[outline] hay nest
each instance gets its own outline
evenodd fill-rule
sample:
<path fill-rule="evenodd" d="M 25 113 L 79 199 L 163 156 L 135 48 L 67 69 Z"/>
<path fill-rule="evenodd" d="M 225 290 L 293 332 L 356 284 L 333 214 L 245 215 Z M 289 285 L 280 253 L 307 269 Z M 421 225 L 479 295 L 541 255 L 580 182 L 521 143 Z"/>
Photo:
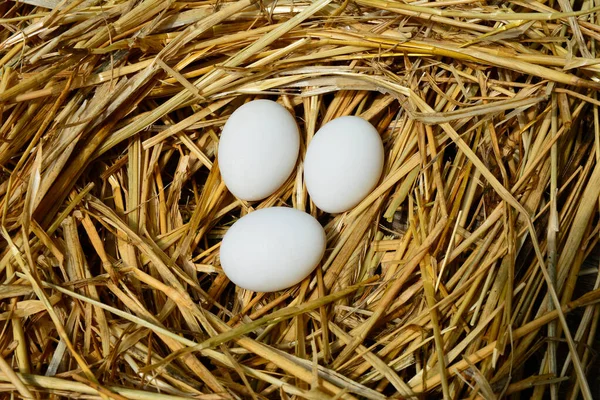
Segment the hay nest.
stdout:
<path fill-rule="evenodd" d="M 600 237 L 597 214 L 600 186 L 599 60 L 594 57 L 600 33 L 598 1 L 329 1 L 22 0 L 2 2 L 0 48 L 0 210 L 1 214 L 0 265 L 0 398 L 166 399 L 279 398 L 287 399 L 500 398 L 513 394 L 533 398 L 591 399 L 593 388 L 586 379 L 598 323 L 599 276 L 597 266 L 583 264 Z M 229 282 L 219 266 L 219 242 L 230 224 L 250 210 L 282 204 L 310 212 L 325 225 L 329 246 L 323 262 L 309 278 L 289 290 L 268 294 L 243 291 Z M 301 154 L 296 171 L 279 191 L 264 201 L 248 204 L 231 196 L 221 181 L 215 153 L 224 121 L 243 102 L 257 98 L 275 99 L 295 114 L 301 131 Z M 358 115 L 374 123 L 385 142 L 385 173 L 375 191 L 348 213 L 329 215 L 316 210 L 306 193 L 301 170 L 306 146 L 322 123 L 343 115 Z"/>

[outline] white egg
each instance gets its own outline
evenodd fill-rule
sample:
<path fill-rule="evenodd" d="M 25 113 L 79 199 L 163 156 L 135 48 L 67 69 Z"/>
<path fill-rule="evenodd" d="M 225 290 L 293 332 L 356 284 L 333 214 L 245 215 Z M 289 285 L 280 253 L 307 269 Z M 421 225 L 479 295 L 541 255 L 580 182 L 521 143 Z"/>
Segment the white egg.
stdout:
<path fill-rule="evenodd" d="M 220 171 L 224 182 L 230 192 L 240 199 L 248 201 L 260 200 L 269 196 L 282 186 L 294 169 L 299 151 L 299 135 L 296 123 L 292 115 L 282 106 L 270 100 L 257 100 L 246 103 L 233 112 L 225 124 L 221 136 L 218 149 L 218 159 Z"/>
<path fill-rule="evenodd" d="M 242 288 L 258 292 L 270 292 L 285 289 L 298 283 L 308 276 L 321 260 L 326 246 L 326 236 L 320 223 L 310 215 L 296 209 L 283 207 L 272 207 L 255 211 L 236 221 L 226 233 L 222 241 L 220 251 L 221 264 L 224 272 L 231 281 Z"/>
<path fill-rule="evenodd" d="M 380 137 L 377 131 L 368 121 L 356 116 L 345 116 L 333 120 L 321 127 L 309 144 L 304 163 L 304 177 L 308 193 L 315 204 L 319 209 L 329 213 L 338 213 L 346 211 L 352 208 L 362 201 L 376 186 L 382 173 L 384 162 L 384 148 Z"/>

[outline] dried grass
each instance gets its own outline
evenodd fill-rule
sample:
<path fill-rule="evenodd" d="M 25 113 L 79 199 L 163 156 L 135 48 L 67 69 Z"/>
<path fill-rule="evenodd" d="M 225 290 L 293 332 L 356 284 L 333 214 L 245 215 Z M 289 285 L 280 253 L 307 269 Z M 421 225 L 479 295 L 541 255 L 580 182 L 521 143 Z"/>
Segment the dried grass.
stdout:
<path fill-rule="evenodd" d="M 583 265 L 599 241 L 600 147 L 599 87 L 600 59 L 595 57 L 600 1 L 484 2 L 475 0 L 419 1 L 214 1 L 182 2 L 159 0 L 71 1 L 27 0 L 0 4 L 0 167 L 1 252 L 0 261 L 0 398 L 164 399 L 287 398 L 325 399 L 446 398 L 493 399 L 520 394 L 534 399 L 594 397 L 585 375 L 594 359 L 593 345 L 600 315 L 600 273 Z M 312 213 L 325 225 L 329 248 L 319 268 L 301 284 L 280 293 L 252 293 L 232 286 L 219 265 L 219 241 L 233 221 L 251 210 L 284 204 Z M 246 101 L 264 97 L 277 100 L 295 115 L 301 131 L 301 155 L 296 172 L 272 197 L 252 204 L 231 197 L 221 180 L 216 155 L 220 130 L 232 111 Z M 377 188 L 352 211 L 331 217 L 312 205 L 302 179 L 302 160 L 308 143 L 322 124 L 342 115 L 360 115 L 375 125 L 383 138 L 387 155 L 384 175 Z"/>

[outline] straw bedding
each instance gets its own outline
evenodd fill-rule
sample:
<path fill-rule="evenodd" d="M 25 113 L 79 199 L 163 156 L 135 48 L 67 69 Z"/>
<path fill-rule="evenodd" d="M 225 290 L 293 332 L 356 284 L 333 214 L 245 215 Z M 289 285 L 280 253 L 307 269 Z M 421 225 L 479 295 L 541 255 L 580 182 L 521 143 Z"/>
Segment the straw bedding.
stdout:
<path fill-rule="evenodd" d="M 169 399 L 275 398 L 338 399 L 432 398 L 593 398 L 594 373 L 586 380 L 595 353 L 600 277 L 596 264 L 583 264 L 597 245 L 600 172 L 599 66 L 595 43 L 600 38 L 599 1 L 382 1 L 378 0 L 328 1 L 25 0 L 1 2 L 0 78 L 0 398 Z M 329 249 L 317 270 L 299 285 L 278 293 L 252 293 L 234 287 L 221 272 L 218 243 L 232 222 L 252 210 L 282 204 L 312 213 L 326 228 Z M 264 201 L 247 203 L 230 196 L 220 177 L 216 152 L 221 128 L 234 109 L 256 97 L 277 100 L 296 116 L 302 136 L 298 167 L 283 187 Z M 346 214 L 327 215 L 313 206 L 302 181 L 302 158 L 311 139 L 322 124 L 342 115 L 359 115 L 379 130 L 386 148 L 385 174 L 372 194 Z"/>

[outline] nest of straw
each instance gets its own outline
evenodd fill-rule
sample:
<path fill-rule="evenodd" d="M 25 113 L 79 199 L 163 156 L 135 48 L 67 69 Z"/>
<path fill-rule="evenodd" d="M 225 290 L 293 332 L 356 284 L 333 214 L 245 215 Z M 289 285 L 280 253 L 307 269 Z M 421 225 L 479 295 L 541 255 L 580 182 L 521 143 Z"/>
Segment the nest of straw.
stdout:
<path fill-rule="evenodd" d="M 21 0 L 1 3 L 0 78 L 0 398 L 166 399 L 286 399 L 485 398 L 592 398 L 594 386 L 585 378 L 593 359 L 600 293 L 598 267 L 583 264 L 597 244 L 600 173 L 599 61 L 595 56 L 600 27 L 599 1 L 521 1 L 450 0 L 435 2 L 362 0 L 328 1 Z M 244 291 L 229 283 L 219 264 L 219 242 L 231 223 L 251 210 L 283 204 L 310 212 L 325 225 L 329 246 L 323 262 L 309 278 L 289 290 L 269 294 Z M 294 114 L 301 131 L 301 153 L 296 171 L 277 193 L 251 205 L 229 195 L 220 177 L 216 154 L 221 128 L 234 109 L 256 97 L 277 100 Z M 375 191 L 349 212 L 337 215 L 322 214 L 311 202 L 302 179 L 302 159 L 308 143 L 321 125 L 342 115 L 359 115 L 378 128 L 386 148 L 385 173 Z"/>

